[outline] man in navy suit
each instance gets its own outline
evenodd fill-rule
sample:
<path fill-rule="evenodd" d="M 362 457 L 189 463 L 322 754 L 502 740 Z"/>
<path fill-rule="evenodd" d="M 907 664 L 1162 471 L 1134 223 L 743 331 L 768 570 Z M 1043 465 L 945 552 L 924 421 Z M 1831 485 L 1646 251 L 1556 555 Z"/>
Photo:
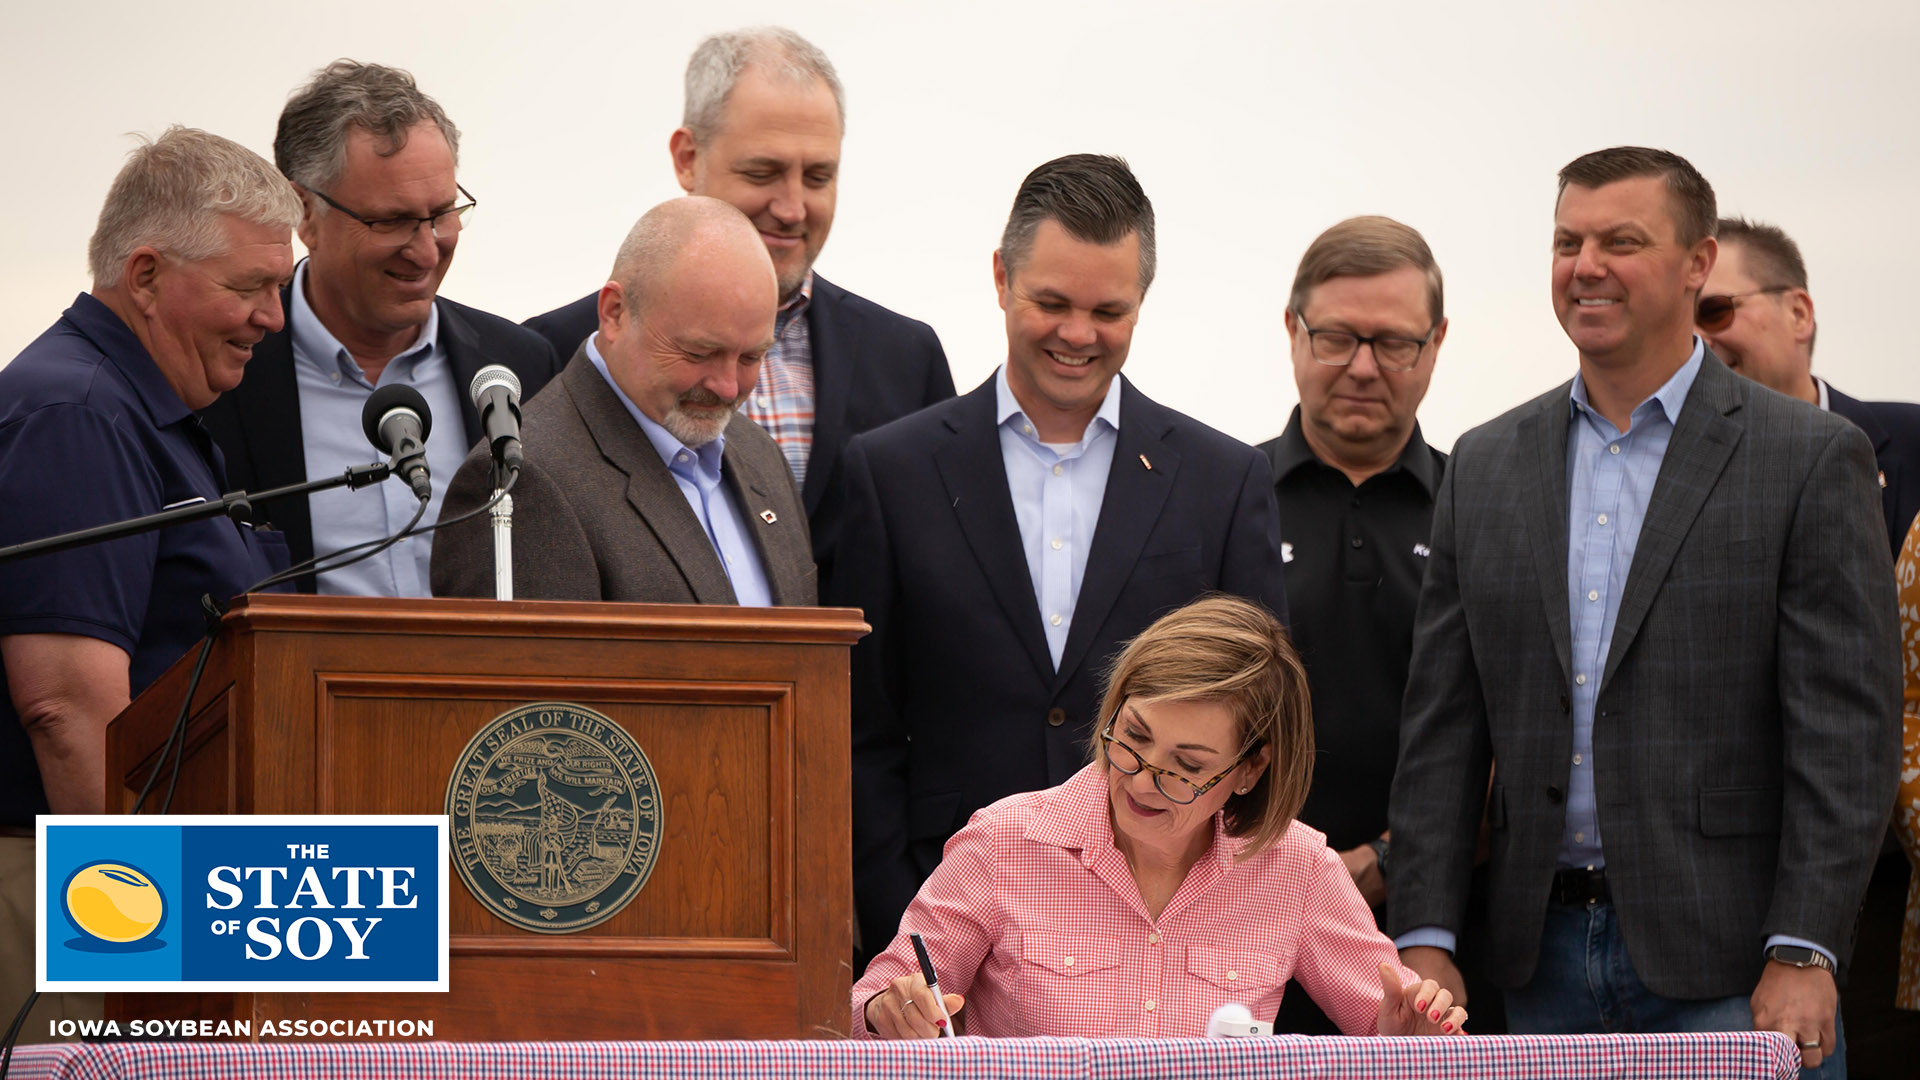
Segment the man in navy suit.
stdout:
<path fill-rule="evenodd" d="M 339 59 L 291 97 L 279 118 L 274 161 L 300 194 L 305 213 L 297 232 L 309 254 L 281 296 L 286 325 L 259 342 L 242 382 L 201 414 L 226 458 L 229 483 L 254 492 L 339 473 L 380 456 L 362 434 L 361 410 L 376 388 L 400 383 L 420 391 L 436 420 L 426 444 L 433 491 L 422 525 L 433 525 L 453 474 L 484 431 L 467 391 L 476 372 L 489 363 L 509 366 L 530 398 L 559 368 L 554 352 L 536 333 L 437 295 L 475 201 L 456 180 L 459 130 L 405 70 Z M 283 533 L 295 563 L 391 535 L 411 520 L 419 505 L 404 484 L 390 483 L 356 491 L 343 488 L 259 504 L 270 525 Z M 354 595 L 429 596 L 430 535 L 409 538 L 370 558 L 297 581 L 302 591 Z"/>
<path fill-rule="evenodd" d="M 822 589 L 828 585 L 843 516 L 835 478 L 848 438 L 955 395 L 953 381 L 938 337 L 927 324 L 906 318 L 827 281 L 811 269 L 829 234 L 835 210 L 844 116 L 843 88 L 830 61 L 819 49 L 789 29 L 763 28 L 713 35 L 699 44 L 688 63 L 683 125 L 669 139 L 677 181 L 687 193 L 730 201 L 755 224 L 773 259 L 781 295 L 775 347 L 767 354 L 745 413 L 774 436 L 789 464 L 807 510 Z M 527 321 L 565 360 L 597 329 L 596 293 Z"/>
<path fill-rule="evenodd" d="M 1770 388 L 1845 417 L 1863 430 L 1873 444 L 1890 548 L 1896 555 L 1920 505 L 1920 404 L 1901 402 L 1863 402 L 1847 396 L 1810 372 L 1817 327 L 1806 267 L 1799 246 L 1777 226 L 1733 218 L 1718 221 L 1720 254 L 1698 304 L 1696 324 L 1715 352 L 1735 371 Z"/>
<path fill-rule="evenodd" d="M 992 265 L 1008 338 L 1007 363 L 975 391 L 853 439 L 845 459 L 847 518 L 832 602 L 863 608 L 874 632 L 855 647 L 853 661 L 854 885 L 862 946 L 869 955 L 887 947 L 909 900 L 939 860 L 943 844 L 975 810 L 1009 794 L 1060 784 L 1086 763 L 1100 680 L 1114 652 L 1158 615 L 1213 590 L 1239 594 L 1286 616 L 1278 516 L 1269 466 L 1262 453 L 1152 401 L 1119 375 L 1155 264 L 1152 205 L 1123 160 L 1075 154 L 1040 166 L 1023 182 Z"/>

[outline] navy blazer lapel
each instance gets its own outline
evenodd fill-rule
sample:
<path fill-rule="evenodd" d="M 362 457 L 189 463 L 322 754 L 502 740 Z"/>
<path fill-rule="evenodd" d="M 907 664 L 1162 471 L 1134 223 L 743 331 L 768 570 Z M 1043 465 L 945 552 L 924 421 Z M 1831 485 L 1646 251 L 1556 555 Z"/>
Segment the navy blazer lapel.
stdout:
<path fill-rule="evenodd" d="M 1523 514 L 1555 655 L 1565 681 L 1571 678 L 1571 635 L 1567 588 L 1568 529 L 1567 446 L 1571 422 L 1570 383 L 1547 397 L 1542 408 L 1521 422 L 1516 437 L 1526 458 L 1532 463 L 1532 471 L 1523 484 Z"/>
<path fill-rule="evenodd" d="M 1601 686 L 1603 691 L 1638 631 L 1680 547 L 1745 431 L 1742 424 L 1731 417 L 1743 406 L 1741 377 L 1732 374 L 1709 350 L 1677 420 L 1653 490 L 1623 593 Z"/>
<path fill-rule="evenodd" d="M 814 422 L 805 483 L 801 498 L 809 517 L 815 513 L 826 492 L 840 452 L 846 440 L 841 434 L 851 392 L 853 358 L 859 346 L 857 329 L 848 321 L 840 289 L 815 273 L 807 315 L 814 380 Z"/>
<path fill-rule="evenodd" d="M 257 345 L 240 384 L 231 393 L 241 434 L 253 463 L 255 488 L 306 481 L 306 461 L 292 341 L 291 286 L 282 290 L 282 302 L 288 324 L 279 333 L 268 335 Z M 263 505 L 263 517 L 286 535 L 292 560 L 297 563 L 312 557 L 311 514 L 307 496 L 298 496 Z"/>
<path fill-rule="evenodd" d="M 466 438 L 464 445 L 469 448 L 478 443 L 484 434 L 481 419 L 469 396 L 468 390 L 475 375 L 488 361 L 481 350 L 475 330 L 450 302 L 437 297 L 436 304 L 440 317 L 438 333 L 453 374 L 456 395 L 460 402 Z"/>
<path fill-rule="evenodd" d="M 1171 411 L 1149 400 L 1121 376 L 1120 425 L 1110 471 L 1058 675 L 1061 683 L 1072 676 L 1085 657 L 1127 582 L 1165 505 L 1181 464 L 1181 456 L 1164 442 L 1174 423 Z"/>
<path fill-rule="evenodd" d="M 690 586 L 698 603 L 731 605 L 738 602 L 714 546 L 650 441 L 586 356 L 583 345 L 561 377 L 591 437 L 605 458 L 629 476 L 626 500 L 656 537 Z"/>
<path fill-rule="evenodd" d="M 947 499 L 964 537 L 1004 613 L 1044 683 L 1051 684 L 1055 675 L 1011 498 L 995 419 L 996 405 L 995 380 L 991 378 L 965 397 L 946 421 L 953 435 L 932 455 L 945 486 Z"/>

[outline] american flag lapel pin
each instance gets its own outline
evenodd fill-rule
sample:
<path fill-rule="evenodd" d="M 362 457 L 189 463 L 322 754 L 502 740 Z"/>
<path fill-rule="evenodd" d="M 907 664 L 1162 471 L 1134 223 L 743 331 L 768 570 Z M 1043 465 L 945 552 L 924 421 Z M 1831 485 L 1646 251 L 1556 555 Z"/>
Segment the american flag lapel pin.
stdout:
<path fill-rule="evenodd" d="M 1154 467 L 1144 453 L 1140 453 L 1139 459 L 1144 467 L 1150 472 Z"/>
<path fill-rule="evenodd" d="M 777 521 L 777 515 L 770 509 L 764 509 L 759 513 L 762 520 L 770 525 Z"/>

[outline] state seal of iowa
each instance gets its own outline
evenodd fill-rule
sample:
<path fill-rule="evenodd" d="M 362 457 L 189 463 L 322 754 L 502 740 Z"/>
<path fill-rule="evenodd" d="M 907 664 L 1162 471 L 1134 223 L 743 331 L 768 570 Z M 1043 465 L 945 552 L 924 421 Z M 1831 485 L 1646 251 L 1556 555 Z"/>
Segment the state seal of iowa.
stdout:
<path fill-rule="evenodd" d="M 646 883 L 657 856 L 661 834 L 661 799 L 653 767 L 637 741 L 607 716 L 573 703 L 546 702 L 527 705 L 501 714 L 475 734 L 459 758 L 449 782 L 445 806 L 451 819 L 453 864 L 473 895 L 500 919 L 529 931 L 574 934 L 607 920 L 632 900 Z"/>

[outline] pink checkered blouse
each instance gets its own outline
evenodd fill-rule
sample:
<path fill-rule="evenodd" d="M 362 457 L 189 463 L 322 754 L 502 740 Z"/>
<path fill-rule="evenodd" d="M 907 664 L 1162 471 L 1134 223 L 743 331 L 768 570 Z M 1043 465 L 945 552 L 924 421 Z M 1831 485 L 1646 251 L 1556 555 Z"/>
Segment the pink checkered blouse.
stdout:
<path fill-rule="evenodd" d="M 919 970 L 907 932 L 923 934 L 944 991 L 965 995 L 966 1032 L 974 1036 L 1200 1037 L 1213 1010 L 1224 1003 L 1245 1003 L 1257 1020 L 1274 1016 L 1289 978 L 1296 979 L 1346 1035 L 1374 1035 L 1382 992 L 1376 964 L 1398 959 L 1324 835 L 1296 821 L 1278 843 L 1240 863 L 1232 858 L 1246 843 L 1225 833 L 1221 815 L 1215 815 L 1213 844 L 1195 865 L 1158 920 L 1150 919 L 1122 853 L 1114 845 L 1103 770 L 1095 763 L 1054 789 L 1011 796 L 976 813 L 946 845 L 944 857 L 903 916 L 901 931 L 852 989 L 852 1032 L 866 1037 L 865 1002 L 897 977 Z M 1403 967 L 1403 982 L 1417 977 Z"/>

